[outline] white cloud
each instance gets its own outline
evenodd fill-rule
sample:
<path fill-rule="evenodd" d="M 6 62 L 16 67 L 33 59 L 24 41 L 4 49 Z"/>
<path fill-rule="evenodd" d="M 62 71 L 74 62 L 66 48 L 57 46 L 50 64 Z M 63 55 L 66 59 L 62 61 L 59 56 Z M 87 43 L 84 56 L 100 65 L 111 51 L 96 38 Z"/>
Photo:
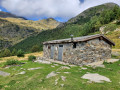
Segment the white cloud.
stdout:
<path fill-rule="evenodd" d="M 1 9 L 0 9 L 1 12 L 3 10 Z"/>
<path fill-rule="evenodd" d="M 51 17 L 56 18 L 54 17 L 59 17 L 63 18 L 68 19 L 77 15 L 84 10 L 90 7 L 98 5 L 109 2 L 113 2 L 119 4 L 120 6 L 120 1 L 118 0 L 85 0 L 84 3 L 82 3 L 78 0 L 1 0 L 0 5 L 5 8 L 12 13 L 20 16 L 29 17 L 49 17 L 47 18 Z"/>

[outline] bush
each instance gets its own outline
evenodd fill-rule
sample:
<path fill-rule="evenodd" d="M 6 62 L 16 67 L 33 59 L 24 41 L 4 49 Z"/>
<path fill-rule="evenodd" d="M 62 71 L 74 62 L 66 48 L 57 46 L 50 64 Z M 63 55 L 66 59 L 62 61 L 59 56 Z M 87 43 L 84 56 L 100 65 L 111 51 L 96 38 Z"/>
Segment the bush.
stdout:
<path fill-rule="evenodd" d="M 12 56 L 15 56 L 17 53 L 16 49 L 13 49 L 12 52 Z"/>
<path fill-rule="evenodd" d="M 17 60 L 7 60 L 5 64 L 5 66 L 10 65 L 17 65 L 21 64 L 21 62 Z"/>
<path fill-rule="evenodd" d="M 34 45 L 31 49 L 31 52 L 38 52 L 40 49 L 38 45 Z"/>
<path fill-rule="evenodd" d="M 2 55 L 3 57 L 7 57 L 11 56 L 11 53 L 9 49 L 5 49 Z"/>
<path fill-rule="evenodd" d="M 34 61 L 36 58 L 36 56 L 31 55 L 28 57 L 28 61 Z"/>
<path fill-rule="evenodd" d="M 17 55 L 17 57 L 24 57 L 24 51 L 20 50 L 18 50 Z"/>

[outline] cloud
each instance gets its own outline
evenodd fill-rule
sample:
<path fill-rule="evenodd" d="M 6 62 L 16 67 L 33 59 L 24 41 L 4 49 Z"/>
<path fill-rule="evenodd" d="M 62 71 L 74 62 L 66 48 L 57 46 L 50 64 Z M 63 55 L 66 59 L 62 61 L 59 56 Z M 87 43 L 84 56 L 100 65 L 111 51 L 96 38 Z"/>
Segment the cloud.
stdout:
<path fill-rule="evenodd" d="M 118 0 L 0 0 L 0 5 L 6 9 L 10 12 L 17 15 L 27 17 L 42 17 L 40 18 L 44 17 L 48 17 L 46 18 L 52 17 L 54 18 L 59 17 L 67 20 L 77 15 L 86 9 L 90 7 L 91 7 L 105 3 L 109 2 L 113 2 L 119 4 L 120 6 L 120 1 Z"/>
<path fill-rule="evenodd" d="M 3 10 L 1 9 L 0 9 L 1 12 Z"/>

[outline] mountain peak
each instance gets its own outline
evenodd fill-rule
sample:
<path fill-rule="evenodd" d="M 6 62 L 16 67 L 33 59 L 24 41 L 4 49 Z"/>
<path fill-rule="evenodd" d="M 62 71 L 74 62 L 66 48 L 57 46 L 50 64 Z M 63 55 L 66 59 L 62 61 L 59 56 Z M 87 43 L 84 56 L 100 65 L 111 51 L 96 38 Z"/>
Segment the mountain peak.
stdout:
<path fill-rule="evenodd" d="M 0 11 L 0 17 L 5 18 L 9 18 L 7 17 L 14 18 L 21 18 L 25 20 L 26 20 L 26 18 L 18 16 L 15 15 L 7 12 Z"/>

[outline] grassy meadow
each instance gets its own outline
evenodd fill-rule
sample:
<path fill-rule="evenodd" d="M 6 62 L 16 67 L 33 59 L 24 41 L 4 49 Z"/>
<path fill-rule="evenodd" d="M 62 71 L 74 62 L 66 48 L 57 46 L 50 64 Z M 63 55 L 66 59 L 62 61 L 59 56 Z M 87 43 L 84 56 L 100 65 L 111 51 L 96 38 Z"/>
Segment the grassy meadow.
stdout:
<path fill-rule="evenodd" d="M 83 67 L 88 69 L 84 70 L 79 66 L 73 66 L 58 64 L 56 66 L 56 63 L 47 64 L 43 64 L 34 62 L 27 61 L 27 54 L 23 60 L 19 62 L 26 63 L 19 66 L 12 66 L 8 68 L 3 67 L 3 66 L 5 63 L 6 62 L 0 63 L 0 71 L 2 71 L 10 73 L 10 76 L 5 77 L 1 76 L 0 77 L 0 89 L 3 90 L 120 90 L 120 61 L 117 62 L 112 64 L 113 63 L 104 63 L 105 67 L 106 68 L 104 68 L 97 67 L 95 68 L 84 66 Z M 99 83 L 91 82 L 91 83 L 87 80 L 80 78 L 85 74 L 89 72 L 90 73 L 97 73 L 104 76 L 108 77 L 112 82 L 107 82 Z M 47 78 L 46 77 L 49 73 L 53 72 L 53 71 L 57 73 L 57 75 L 53 77 Z M 65 66 L 71 68 L 69 69 L 58 69 L 63 66 Z M 27 69 L 33 68 L 37 68 L 40 67 L 40 69 L 34 70 L 29 70 Z M 65 81 L 62 80 L 61 77 L 62 76 L 66 77 Z M 19 74 L 17 73 L 23 72 L 24 70 L 25 74 Z M 55 86 L 56 79 L 58 83 Z M 40 56 L 39 55 L 37 52 L 36 55 Z M 42 55 L 42 54 L 43 53 L 39 54 Z M 17 58 L 16 58 L 16 59 L 20 60 Z M 64 73 L 67 72 L 69 73 Z M 34 54 L 35 56 L 35 53 Z"/>

